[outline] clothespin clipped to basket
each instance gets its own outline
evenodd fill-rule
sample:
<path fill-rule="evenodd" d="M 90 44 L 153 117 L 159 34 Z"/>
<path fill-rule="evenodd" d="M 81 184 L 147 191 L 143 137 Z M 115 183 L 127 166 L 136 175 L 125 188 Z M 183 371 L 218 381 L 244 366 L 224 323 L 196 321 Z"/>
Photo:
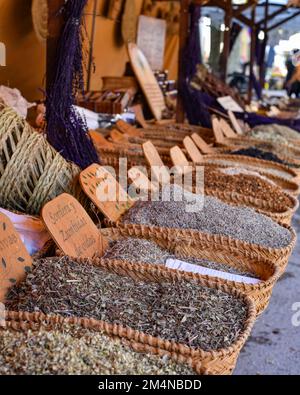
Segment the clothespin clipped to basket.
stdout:
<path fill-rule="evenodd" d="M 138 129 L 137 129 L 123 120 L 120 120 L 116 122 L 116 126 L 119 132 L 120 132 L 131 137 L 140 137 L 141 134 Z"/>
<path fill-rule="evenodd" d="M 169 184 L 170 182 L 170 174 L 167 168 L 164 164 L 157 150 L 151 141 L 148 141 L 142 145 L 144 153 L 144 155 L 148 163 L 151 167 L 151 176 L 153 175 L 157 181 L 161 184 Z"/>
<path fill-rule="evenodd" d="M 224 143 L 224 136 L 220 123 L 219 119 L 215 116 L 212 116 L 212 118 L 213 132 L 217 143 L 222 144 Z"/>
<path fill-rule="evenodd" d="M 214 152 L 214 148 L 208 145 L 197 133 L 193 133 L 191 137 L 196 145 L 203 154 L 213 154 Z"/>
<path fill-rule="evenodd" d="M 10 287 L 16 284 L 24 279 L 26 272 L 30 271 L 32 264 L 32 259 L 26 249 L 18 233 L 9 218 L 0 212 L 0 302 L 3 302 Z"/>
<path fill-rule="evenodd" d="M 133 206 L 134 202 L 129 196 L 125 190 L 117 181 L 113 174 L 103 166 L 96 164 L 94 164 L 81 172 L 79 179 L 83 190 L 95 205 L 110 221 L 117 222 L 123 214 Z"/>
<path fill-rule="evenodd" d="M 228 115 L 232 125 L 235 131 L 238 135 L 243 135 L 244 133 L 235 115 L 232 111 L 228 111 Z"/>
<path fill-rule="evenodd" d="M 193 141 L 189 136 L 186 136 L 183 141 L 184 146 L 188 153 L 193 163 L 196 164 L 203 162 L 203 157 L 198 148 Z"/>
<path fill-rule="evenodd" d="M 42 210 L 42 218 L 50 234 L 57 245 L 64 254 L 76 258 L 92 258 L 96 256 L 101 257 L 109 244 L 102 236 L 99 230 L 80 203 L 71 195 L 64 193 L 46 204 Z"/>
<path fill-rule="evenodd" d="M 227 122 L 222 117 L 219 121 L 220 126 L 226 138 L 234 138 L 238 136 L 236 134 Z"/>

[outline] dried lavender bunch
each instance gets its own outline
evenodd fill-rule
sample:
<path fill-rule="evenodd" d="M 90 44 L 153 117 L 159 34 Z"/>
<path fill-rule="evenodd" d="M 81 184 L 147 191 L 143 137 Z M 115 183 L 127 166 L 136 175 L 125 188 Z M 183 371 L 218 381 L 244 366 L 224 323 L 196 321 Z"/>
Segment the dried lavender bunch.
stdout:
<path fill-rule="evenodd" d="M 174 362 L 166 356 L 162 357 L 148 354 L 143 354 L 133 351 L 130 346 L 120 339 L 113 339 L 104 333 L 67 325 L 53 329 L 49 331 L 44 328 L 34 331 L 18 332 L 11 329 L 0 329 L 0 375 L 7 375 L 134 375 L 187 375 L 194 374 L 193 369 L 187 365 Z"/>
<path fill-rule="evenodd" d="M 204 259 L 189 257 L 184 257 L 176 256 L 167 250 L 162 248 L 152 240 L 128 237 L 123 239 L 118 240 L 112 243 L 102 258 L 116 260 L 123 260 L 129 262 L 138 263 L 159 264 L 164 265 L 168 259 L 180 259 L 186 262 L 201 266 L 234 274 L 256 278 L 257 278 L 254 274 L 247 271 L 224 264 L 218 262 L 214 262 Z"/>
<path fill-rule="evenodd" d="M 204 197 L 204 206 L 202 210 L 191 213 L 186 211 L 186 206 L 189 202 L 203 199 L 203 196 L 192 194 L 186 191 L 185 194 L 186 198 L 181 201 L 160 201 L 156 202 L 148 201 L 138 201 L 122 218 L 123 223 L 128 224 L 133 223 L 151 226 L 188 229 L 193 229 L 210 234 L 216 234 L 223 235 L 247 242 L 273 248 L 279 248 L 286 247 L 291 241 L 291 235 L 288 229 L 281 226 L 268 217 L 264 215 L 256 213 L 253 209 L 245 207 L 229 205 L 216 198 L 207 196 Z M 176 185 L 171 186 L 172 193 L 179 193 L 180 187 Z"/>
<path fill-rule="evenodd" d="M 96 266 L 73 261 L 67 257 L 62 258 L 49 258 L 36 262 L 31 273 L 27 275 L 26 280 L 22 283 L 13 287 L 8 296 L 6 304 L 6 309 L 35 312 L 40 311 L 46 314 L 60 314 L 64 316 L 73 316 L 93 318 L 129 327 L 144 333 L 206 350 L 214 350 L 230 346 L 237 338 L 243 329 L 248 309 L 244 301 L 233 296 L 215 289 L 201 286 L 194 282 L 183 281 L 158 283 L 154 282 L 135 281 L 130 278 L 105 271 Z"/>

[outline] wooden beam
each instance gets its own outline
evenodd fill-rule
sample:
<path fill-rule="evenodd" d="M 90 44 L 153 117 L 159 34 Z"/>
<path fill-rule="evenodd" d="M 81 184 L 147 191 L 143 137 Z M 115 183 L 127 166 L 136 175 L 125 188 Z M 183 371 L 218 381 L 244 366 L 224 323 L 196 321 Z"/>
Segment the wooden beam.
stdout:
<path fill-rule="evenodd" d="M 178 71 L 178 94 L 177 101 L 176 122 L 180 123 L 184 122 L 184 107 L 182 99 L 182 93 L 181 95 L 182 86 L 181 82 L 184 81 L 185 76 L 184 63 L 184 51 L 186 47 L 189 34 L 189 22 L 190 24 L 189 16 L 189 12 L 190 0 L 181 0 L 180 19 L 179 44 L 179 48 Z"/>
<path fill-rule="evenodd" d="M 224 44 L 221 56 L 220 57 L 220 74 L 221 78 L 224 82 L 226 81 L 227 73 L 227 67 L 228 59 L 230 51 L 230 34 L 232 22 L 232 5 L 231 0 L 227 0 L 226 2 L 227 8 L 228 6 L 227 11 L 224 16 L 224 23 L 225 27 L 224 36 Z"/>
<path fill-rule="evenodd" d="M 267 31 L 268 27 L 268 23 L 269 5 L 269 0 L 266 0 L 265 3 L 265 19 L 264 26 L 263 30 L 265 35 L 264 38 L 263 42 L 264 54 L 264 58 L 265 56 L 265 51 L 268 39 L 268 35 Z M 263 59 L 263 61 L 260 65 L 259 73 L 260 81 L 260 85 L 262 89 L 264 88 L 265 78 L 266 65 L 265 64 L 265 59 Z"/>
<path fill-rule="evenodd" d="M 295 12 L 293 15 L 288 16 L 288 17 L 283 19 L 277 23 L 271 26 L 267 29 L 267 33 L 268 32 L 278 27 L 292 19 L 293 19 L 299 15 L 300 15 L 300 11 Z"/>
<path fill-rule="evenodd" d="M 256 6 L 254 5 L 252 6 L 251 19 L 251 38 L 250 59 L 250 71 L 248 89 L 248 102 L 250 105 L 252 98 L 253 82 L 254 72 L 253 68 L 255 60 L 255 56 L 256 36 L 256 27 L 255 22 L 256 10 Z"/>
<path fill-rule="evenodd" d="M 256 0 L 250 0 L 245 4 L 241 5 L 233 9 L 233 17 L 236 17 L 242 14 L 242 12 L 243 12 L 252 6 L 255 1 Z"/>
<path fill-rule="evenodd" d="M 268 15 L 267 20 L 268 21 L 272 19 L 278 15 L 284 12 L 290 8 L 286 5 L 284 6 L 282 6 L 282 7 L 271 14 Z M 265 23 L 265 18 L 262 19 L 255 24 L 259 27 L 260 27 L 260 25 Z"/>

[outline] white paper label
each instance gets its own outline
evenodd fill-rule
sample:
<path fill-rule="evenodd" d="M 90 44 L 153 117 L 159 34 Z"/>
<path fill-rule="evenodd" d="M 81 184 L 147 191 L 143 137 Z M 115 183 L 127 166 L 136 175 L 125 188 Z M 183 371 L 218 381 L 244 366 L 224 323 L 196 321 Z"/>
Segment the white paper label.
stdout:
<path fill-rule="evenodd" d="M 180 260 L 168 258 L 166 262 L 166 267 L 171 269 L 175 269 L 183 271 L 189 272 L 221 278 L 226 280 L 238 282 L 248 284 L 257 284 L 261 282 L 261 280 L 249 277 L 234 274 L 216 270 L 197 265 L 186 262 Z"/>
<path fill-rule="evenodd" d="M 244 112 L 244 111 L 236 101 L 234 100 L 229 96 L 225 96 L 223 97 L 219 97 L 217 100 L 222 107 L 227 111 L 240 112 Z"/>

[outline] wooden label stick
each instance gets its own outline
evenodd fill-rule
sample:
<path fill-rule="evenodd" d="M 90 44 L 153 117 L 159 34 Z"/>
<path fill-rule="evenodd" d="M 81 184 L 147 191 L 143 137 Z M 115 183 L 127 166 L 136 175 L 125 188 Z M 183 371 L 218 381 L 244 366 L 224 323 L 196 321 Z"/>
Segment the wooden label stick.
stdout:
<path fill-rule="evenodd" d="M 170 174 L 167 168 L 164 164 L 157 150 L 151 141 L 148 141 L 142 145 L 143 147 L 144 154 L 147 161 L 151 167 L 151 170 L 159 183 L 163 184 L 168 184 L 170 181 Z"/>
<path fill-rule="evenodd" d="M 138 166 L 136 166 L 131 168 L 128 172 L 128 176 L 131 180 L 136 189 L 138 189 L 146 191 L 153 191 L 153 192 L 157 190 L 156 186 L 152 183 L 151 182 L 147 176 L 140 170 Z"/>
<path fill-rule="evenodd" d="M 118 143 L 122 142 L 123 143 L 128 144 L 128 136 L 127 138 L 125 134 L 119 132 L 118 130 L 114 129 L 110 132 L 110 136 L 113 142 L 117 142 Z"/>
<path fill-rule="evenodd" d="M 49 232 L 52 236 L 55 242 L 64 254 L 72 257 L 91 258 L 95 256 L 102 256 L 107 243 L 103 238 L 100 232 L 80 203 L 71 195 L 64 193 L 51 201 L 44 206 L 42 210 L 42 218 Z"/>
<path fill-rule="evenodd" d="M 83 190 L 101 212 L 110 220 L 114 222 L 118 221 L 125 212 L 132 207 L 134 203 L 112 174 L 104 167 L 97 164 L 93 164 L 82 172 L 80 175 L 80 183 Z"/>
<path fill-rule="evenodd" d="M 197 133 L 193 133 L 191 137 L 196 145 L 200 150 L 203 154 L 213 154 L 214 152 L 214 148 L 210 147 Z"/>
<path fill-rule="evenodd" d="M 114 145 L 110 142 L 106 140 L 106 138 L 96 131 L 90 129 L 89 134 L 95 146 L 101 148 L 114 148 Z"/>
<path fill-rule="evenodd" d="M 235 132 L 234 132 L 230 126 L 224 119 L 220 119 L 220 127 L 221 127 L 223 132 L 225 136 L 225 137 L 229 138 L 233 138 L 237 137 Z"/>
<path fill-rule="evenodd" d="M 170 149 L 170 155 L 172 162 L 177 169 L 179 173 L 183 174 L 189 172 L 191 168 L 190 164 L 185 155 L 183 151 L 177 146 L 175 146 Z"/>
<path fill-rule="evenodd" d="M 224 143 L 224 137 L 221 126 L 220 125 L 219 121 L 217 117 L 213 116 L 212 118 L 213 132 L 217 143 Z"/>
<path fill-rule="evenodd" d="M 7 292 L 10 287 L 24 279 L 26 272 L 30 271 L 32 264 L 32 259 L 26 249 L 20 237 L 9 218 L 0 212 L 0 302 L 4 302 Z"/>
<path fill-rule="evenodd" d="M 199 163 L 203 162 L 203 157 L 199 150 L 191 138 L 187 136 L 187 137 L 184 138 L 183 142 L 184 146 L 192 160 L 193 163 Z"/>
<path fill-rule="evenodd" d="M 138 137 L 140 136 L 140 132 L 134 127 L 126 122 L 122 120 L 120 120 L 116 122 L 116 126 L 118 130 L 122 133 L 126 134 L 129 136 L 134 137 Z"/>
<path fill-rule="evenodd" d="M 232 111 L 228 111 L 228 114 L 233 127 L 234 127 L 235 130 L 238 135 L 242 135 L 244 134 L 242 129 L 235 115 Z"/>

